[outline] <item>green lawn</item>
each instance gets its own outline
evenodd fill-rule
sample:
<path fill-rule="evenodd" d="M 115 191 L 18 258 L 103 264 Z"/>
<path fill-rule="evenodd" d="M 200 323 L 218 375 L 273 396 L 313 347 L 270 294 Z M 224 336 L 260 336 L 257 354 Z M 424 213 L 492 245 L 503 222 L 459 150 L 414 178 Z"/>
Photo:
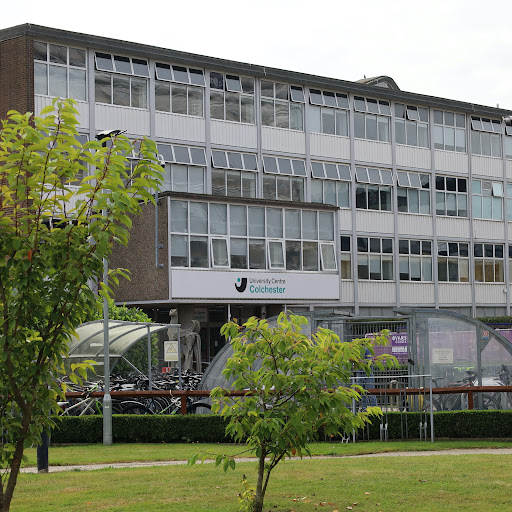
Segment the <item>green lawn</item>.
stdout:
<path fill-rule="evenodd" d="M 244 450 L 243 446 L 223 444 L 115 444 L 109 447 L 100 444 L 90 445 L 52 446 L 49 451 L 50 465 L 70 465 L 100 463 L 177 460 L 186 460 L 195 452 L 205 453 L 210 452 L 234 455 Z M 382 453 L 394 451 L 412 451 L 439 450 L 463 448 L 491 448 L 512 447 L 512 441 L 491 441 L 483 440 L 473 441 L 458 440 L 454 441 L 436 441 L 435 443 L 415 441 L 391 441 L 386 443 L 372 442 L 343 444 L 339 443 L 315 443 L 311 445 L 312 455 L 354 455 L 374 453 Z M 28 458 L 27 466 L 36 466 L 36 449 L 27 449 L 25 452 Z"/>
<path fill-rule="evenodd" d="M 348 507 L 361 512 L 465 512 L 469 510 L 488 512 L 510 510 L 512 506 L 512 459 L 510 455 L 488 454 L 482 455 L 470 454 L 466 455 L 441 455 L 430 457 L 390 457 L 313 459 L 286 461 L 277 467 L 271 479 L 267 495 L 265 511 L 281 512 L 346 511 Z M 13 503 L 12 512 L 36 511 L 41 512 L 91 512 L 102 511 L 131 512 L 233 512 L 237 510 L 236 495 L 241 489 L 242 474 L 246 474 L 252 484 L 255 479 L 255 462 L 237 464 L 236 470 L 225 473 L 212 465 L 177 466 L 130 469 L 110 469 L 84 472 L 78 471 L 48 474 L 21 474 Z"/>

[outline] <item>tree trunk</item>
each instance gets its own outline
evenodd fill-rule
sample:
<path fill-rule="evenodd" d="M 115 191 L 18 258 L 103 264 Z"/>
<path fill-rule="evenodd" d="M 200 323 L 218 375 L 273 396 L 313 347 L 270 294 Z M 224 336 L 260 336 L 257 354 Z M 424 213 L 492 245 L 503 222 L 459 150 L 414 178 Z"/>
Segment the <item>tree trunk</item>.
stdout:
<path fill-rule="evenodd" d="M 265 467 L 265 463 L 266 451 L 262 450 L 260 454 L 258 468 L 258 477 L 257 482 L 254 502 L 253 507 L 253 512 L 263 512 L 263 505 L 264 495 L 263 484 Z"/>

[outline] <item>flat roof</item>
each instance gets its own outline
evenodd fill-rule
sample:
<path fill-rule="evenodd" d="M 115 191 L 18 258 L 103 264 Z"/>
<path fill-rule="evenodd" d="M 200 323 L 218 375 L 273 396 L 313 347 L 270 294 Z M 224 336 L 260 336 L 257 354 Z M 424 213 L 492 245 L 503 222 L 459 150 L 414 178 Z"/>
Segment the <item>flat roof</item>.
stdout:
<path fill-rule="evenodd" d="M 398 90 L 355 82 L 325 77 L 211 57 L 142 44 L 41 26 L 28 23 L 0 30 L 0 41 L 26 36 L 73 46 L 83 46 L 106 52 L 148 58 L 186 65 L 209 68 L 234 74 L 250 75 L 255 77 L 300 84 L 311 87 L 351 93 L 436 108 L 454 110 L 470 114 L 499 117 L 512 115 L 512 111 L 504 109 Z"/>

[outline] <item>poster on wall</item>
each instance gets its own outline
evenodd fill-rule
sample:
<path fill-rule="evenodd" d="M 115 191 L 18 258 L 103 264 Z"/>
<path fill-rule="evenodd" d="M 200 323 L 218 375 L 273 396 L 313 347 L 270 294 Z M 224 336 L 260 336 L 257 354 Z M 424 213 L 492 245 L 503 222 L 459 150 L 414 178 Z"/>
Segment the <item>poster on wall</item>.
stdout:
<path fill-rule="evenodd" d="M 251 272 L 232 272 L 181 270 L 171 270 L 171 299 L 227 299 L 236 301 L 255 300 L 273 301 L 302 300 L 339 300 L 340 294 L 340 282 L 337 274 L 280 273 L 276 272 L 261 273 Z"/>

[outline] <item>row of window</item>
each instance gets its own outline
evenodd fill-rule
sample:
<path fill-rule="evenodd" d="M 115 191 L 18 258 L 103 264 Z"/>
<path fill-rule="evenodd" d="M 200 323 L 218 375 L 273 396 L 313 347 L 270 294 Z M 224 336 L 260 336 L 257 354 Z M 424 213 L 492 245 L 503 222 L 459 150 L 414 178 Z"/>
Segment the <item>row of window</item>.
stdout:
<path fill-rule="evenodd" d="M 34 47 L 35 94 L 75 98 L 79 100 L 87 100 L 86 52 L 82 49 L 35 41 Z M 95 52 L 95 84 L 96 102 L 144 109 L 148 108 L 148 86 L 149 68 L 147 59 L 134 58 L 106 53 Z M 204 93 L 205 81 L 204 70 L 156 62 L 155 103 L 157 111 L 200 117 L 204 117 Z M 210 113 L 212 118 L 251 124 L 255 123 L 254 78 L 215 72 L 210 72 Z M 263 125 L 303 131 L 304 127 L 304 112 L 305 94 L 302 86 L 261 80 L 261 121 Z M 349 136 L 348 119 L 349 99 L 347 94 L 311 89 L 309 93 L 309 108 L 310 128 L 312 132 L 344 136 Z M 388 101 L 354 96 L 354 137 L 384 142 L 390 142 L 390 126 L 391 106 Z M 427 108 L 398 103 L 394 104 L 396 143 L 412 146 L 429 147 L 428 123 L 429 113 Z M 464 114 L 434 110 L 433 129 L 433 148 L 466 153 L 466 119 Z M 471 116 L 472 154 L 501 157 L 501 120 Z M 512 159 L 512 139 L 505 137 L 504 147 L 506 156 Z M 505 135 L 512 135 L 512 126 L 505 126 Z"/>
<path fill-rule="evenodd" d="M 257 207 L 172 200 L 171 205 L 171 267 L 254 269 L 274 269 L 308 271 L 337 271 L 337 263 L 334 242 L 334 213 L 320 211 Z"/>
<path fill-rule="evenodd" d="M 393 247 L 393 238 L 356 237 L 357 275 L 359 280 L 394 280 Z M 399 281 L 433 281 L 433 257 L 431 241 L 402 239 L 399 242 L 398 253 Z M 469 249 L 470 245 L 466 242 L 437 242 L 437 266 L 439 282 L 469 282 Z M 473 243 L 475 282 L 504 282 L 504 248 L 503 244 L 481 243 Z M 351 255 L 351 238 L 347 236 L 342 236 L 340 264 L 342 279 L 352 279 Z M 512 244 L 509 248 L 509 258 L 512 258 Z"/>

